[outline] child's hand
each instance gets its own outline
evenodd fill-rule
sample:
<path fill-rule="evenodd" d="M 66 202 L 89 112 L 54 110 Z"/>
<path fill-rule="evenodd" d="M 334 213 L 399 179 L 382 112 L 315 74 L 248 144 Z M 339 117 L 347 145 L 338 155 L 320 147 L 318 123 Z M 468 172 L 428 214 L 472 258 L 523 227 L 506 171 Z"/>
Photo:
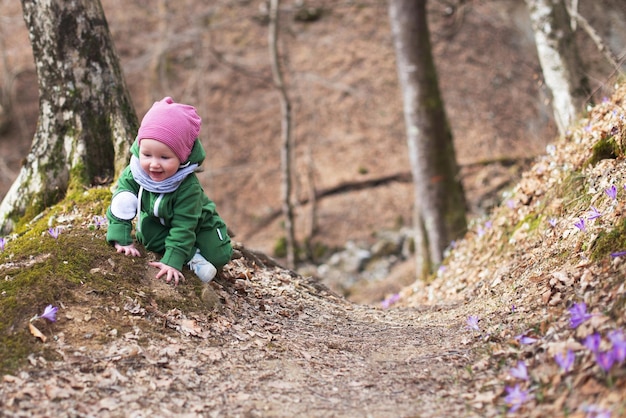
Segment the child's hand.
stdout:
<path fill-rule="evenodd" d="M 165 275 L 165 280 L 168 284 L 174 279 L 174 285 L 177 286 L 180 280 L 185 281 L 184 275 L 178 270 L 172 267 L 160 262 L 151 262 L 148 264 L 161 270 L 157 273 L 156 278 L 158 279 Z"/>
<path fill-rule="evenodd" d="M 133 256 L 137 257 L 142 256 L 140 252 L 132 243 L 128 245 L 123 246 L 116 242 L 114 245 L 117 251 L 117 253 L 123 253 L 128 256 Z"/>

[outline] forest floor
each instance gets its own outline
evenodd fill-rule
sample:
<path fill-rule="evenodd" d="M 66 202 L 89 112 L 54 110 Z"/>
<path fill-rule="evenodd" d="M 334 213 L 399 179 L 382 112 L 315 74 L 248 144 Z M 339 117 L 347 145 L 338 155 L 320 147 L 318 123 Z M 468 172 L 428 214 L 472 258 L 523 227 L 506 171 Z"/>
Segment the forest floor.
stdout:
<path fill-rule="evenodd" d="M 51 260 L 57 260 L 56 269 L 45 268 L 40 282 L 27 282 L 35 290 L 69 274 L 66 266 L 94 256 L 78 284 L 50 301 L 59 307 L 56 323 L 34 320 L 44 336 L 30 336 L 27 363 L 2 377 L 0 404 L 4 416 L 140 416 L 326 417 L 503 416 L 513 412 L 523 416 L 626 416 L 626 370 L 622 355 L 624 351 L 626 244 L 623 142 L 626 137 L 626 85 L 611 99 L 594 108 L 584 121 L 526 172 L 507 200 L 458 242 L 431 284 L 418 282 L 404 289 L 386 310 L 358 305 L 337 296 L 314 279 L 302 277 L 277 265 L 271 258 L 238 244 L 234 259 L 207 288 L 202 289 L 192 275 L 176 288 L 152 278 L 155 272 L 142 261 L 115 254 L 103 243 L 103 230 L 93 227 L 92 213 L 67 209 L 53 218 L 62 230 L 55 245 L 45 247 L 46 254 L 11 253 L 11 247 L 28 238 L 40 247 L 55 240 L 45 230 L 7 242 L 4 262 L 0 267 L 6 283 L 16 283 Z M 28 320 L 49 302 L 30 299 L 11 323 L 14 338 L 28 336 Z M 596 143 L 613 139 L 613 152 L 598 158 Z M 555 356 L 573 354 L 571 365 L 555 361 Z M 94 277 L 104 278 L 110 290 L 104 291 Z M 5 290 L 4 301 L 16 296 Z"/>
<path fill-rule="evenodd" d="M 397 416 L 463 416 L 472 411 L 470 405 L 476 401 L 467 367 L 475 357 L 466 339 L 474 340 L 471 331 L 463 330 L 466 308 L 449 309 L 429 308 L 385 311 L 352 304 L 334 295 L 315 282 L 277 267 L 261 267 L 248 257 L 234 260 L 211 288 L 218 307 L 190 312 L 178 309 L 161 312 L 152 299 L 137 297 L 120 306 L 83 290 L 75 303 L 64 302 L 57 322 L 48 330 L 50 337 L 47 344 L 57 358 L 54 362 L 32 354 L 29 365 L 16 373 L 4 376 L 1 390 L 3 414 L 7 416 L 123 416 L 127 417 L 214 416 L 312 417 Z M 190 291 L 187 284 L 176 290 L 151 278 L 154 292 L 168 294 Z"/>

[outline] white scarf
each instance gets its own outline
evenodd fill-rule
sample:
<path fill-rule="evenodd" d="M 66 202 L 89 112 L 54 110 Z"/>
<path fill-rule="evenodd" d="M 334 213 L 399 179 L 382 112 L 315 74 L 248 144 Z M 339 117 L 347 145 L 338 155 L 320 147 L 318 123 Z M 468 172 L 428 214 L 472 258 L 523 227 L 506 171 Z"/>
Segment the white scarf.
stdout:
<path fill-rule="evenodd" d="M 140 186 L 151 192 L 158 193 L 170 193 L 177 189 L 182 182 L 187 176 L 195 171 L 198 166 L 197 162 L 193 164 L 189 163 L 184 165 L 172 176 L 162 181 L 153 181 L 141 167 L 138 158 L 132 154 L 130 162 L 130 168 L 134 179 Z"/>

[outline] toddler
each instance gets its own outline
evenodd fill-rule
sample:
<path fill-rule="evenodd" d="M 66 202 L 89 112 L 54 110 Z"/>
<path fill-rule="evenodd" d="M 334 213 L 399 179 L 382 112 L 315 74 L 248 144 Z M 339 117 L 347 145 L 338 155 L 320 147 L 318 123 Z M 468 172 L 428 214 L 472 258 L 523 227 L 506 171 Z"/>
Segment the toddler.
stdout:
<path fill-rule="evenodd" d="M 137 215 L 136 238 L 148 250 L 163 254 L 161 261 L 148 263 L 159 269 L 156 278 L 164 278 L 168 283 L 173 281 L 176 286 L 184 277 L 181 271 L 184 264 L 188 265 L 203 282 L 208 283 L 215 277 L 217 270 L 229 262 L 232 254 L 232 247 L 225 223 L 216 211 L 215 204 L 204 193 L 195 172 L 206 156 L 198 137 L 202 120 L 193 106 L 174 102 L 172 98 L 167 97 L 152 106 L 143 118 L 136 139 L 131 148 L 131 160 L 120 176 L 109 207 L 107 211 L 108 227 L 106 239 L 115 246 L 117 252 L 130 256 L 141 256 L 131 237 L 132 221 Z"/>

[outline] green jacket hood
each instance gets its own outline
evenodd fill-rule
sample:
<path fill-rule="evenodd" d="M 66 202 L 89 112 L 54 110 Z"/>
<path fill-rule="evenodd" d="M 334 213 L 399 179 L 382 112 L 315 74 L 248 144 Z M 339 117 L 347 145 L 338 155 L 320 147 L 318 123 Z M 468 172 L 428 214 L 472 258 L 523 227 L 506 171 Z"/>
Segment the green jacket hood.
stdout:
<path fill-rule="evenodd" d="M 204 149 L 199 139 L 200 138 L 196 138 L 195 142 L 187 162 L 196 163 L 200 166 L 206 157 L 206 154 Z M 131 147 L 131 153 L 137 157 L 139 157 L 139 144 L 137 140 L 135 140 Z M 181 163 L 186 163 L 185 161 Z"/>

